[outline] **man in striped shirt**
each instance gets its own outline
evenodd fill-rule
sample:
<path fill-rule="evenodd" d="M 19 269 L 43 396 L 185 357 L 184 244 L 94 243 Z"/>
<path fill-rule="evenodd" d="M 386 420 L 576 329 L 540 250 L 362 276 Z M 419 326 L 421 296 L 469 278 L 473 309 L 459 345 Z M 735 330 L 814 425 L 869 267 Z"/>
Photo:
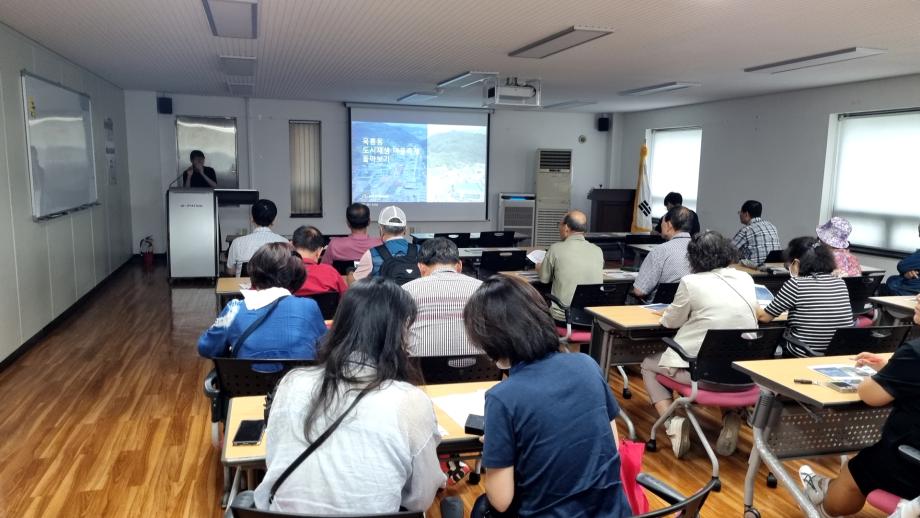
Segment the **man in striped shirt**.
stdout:
<path fill-rule="evenodd" d="M 739 251 L 742 263 L 747 266 L 758 267 L 764 263 L 768 254 L 772 251 L 781 249 L 780 241 L 776 227 L 771 223 L 761 218 L 763 208 L 760 202 L 753 200 L 748 200 L 743 204 L 739 214 L 739 219 L 744 226 L 733 237 L 732 242 Z"/>
<path fill-rule="evenodd" d="M 421 246 L 418 256 L 418 265 L 422 277 L 406 283 L 402 286 L 414 299 L 418 308 L 417 317 L 410 330 L 409 352 L 411 356 L 444 356 L 482 353 L 468 340 L 463 321 L 463 311 L 470 296 L 481 285 L 481 281 L 461 273 L 461 263 L 457 246 L 445 237 L 426 240 Z"/>

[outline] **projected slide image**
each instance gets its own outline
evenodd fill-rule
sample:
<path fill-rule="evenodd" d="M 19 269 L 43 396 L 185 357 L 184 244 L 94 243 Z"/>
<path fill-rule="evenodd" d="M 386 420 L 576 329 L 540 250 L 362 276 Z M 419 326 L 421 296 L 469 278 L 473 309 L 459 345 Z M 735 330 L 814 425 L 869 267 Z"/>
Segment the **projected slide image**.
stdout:
<path fill-rule="evenodd" d="M 422 203 L 481 203 L 485 202 L 487 141 L 487 128 L 483 126 L 372 122 L 352 120 L 352 197 L 354 201 L 373 203 L 415 202 Z"/>

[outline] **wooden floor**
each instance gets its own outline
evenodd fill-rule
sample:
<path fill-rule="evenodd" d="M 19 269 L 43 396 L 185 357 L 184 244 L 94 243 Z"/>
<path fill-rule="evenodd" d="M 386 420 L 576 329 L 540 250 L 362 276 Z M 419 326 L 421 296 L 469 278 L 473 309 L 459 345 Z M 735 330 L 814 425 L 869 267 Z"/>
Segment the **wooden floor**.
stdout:
<path fill-rule="evenodd" d="M 138 264 L 123 269 L 49 335 L 0 374 L 0 517 L 119 517 L 124 516 L 221 517 L 218 503 L 222 484 L 219 454 L 210 444 L 208 400 L 202 394 L 201 381 L 211 365 L 197 356 L 195 344 L 199 333 L 213 321 L 215 310 L 213 288 L 205 285 L 167 285 L 164 268 L 145 275 Z M 685 460 L 675 461 L 664 438 L 659 438 L 660 452 L 646 454 L 645 469 L 689 494 L 703 485 L 709 476 L 709 465 L 702 448 L 696 445 Z M 711 495 L 703 516 L 725 518 L 742 516 L 742 485 L 751 436 L 745 431 L 736 454 L 722 463 L 723 492 Z M 763 517 L 790 517 L 802 515 L 783 489 L 766 489 L 762 474 L 757 486 L 757 505 Z M 652 417 L 639 377 L 632 375 L 634 399 L 620 402 L 637 425 L 641 438 L 646 438 Z M 468 506 L 484 489 L 464 483 L 444 494 L 460 496 Z M 713 414 L 704 412 L 704 427 L 714 435 L 718 425 Z M 824 459 L 818 471 L 833 472 L 836 459 Z M 611 377 L 611 384 L 619 395 L 620 381 Z M 882 517 L 881 513 L 867 510 L 861 516 Z M 428 516 L 439 518 L 436 501 Z"/>

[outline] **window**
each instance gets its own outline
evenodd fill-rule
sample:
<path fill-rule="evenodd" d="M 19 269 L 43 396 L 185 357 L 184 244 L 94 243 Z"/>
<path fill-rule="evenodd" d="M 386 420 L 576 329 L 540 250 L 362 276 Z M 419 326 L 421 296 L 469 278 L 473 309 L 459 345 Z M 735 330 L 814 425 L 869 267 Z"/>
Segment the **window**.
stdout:
<path fill-rule="evenodd" d="M 702 128 L 680 128 L 676 129 L 650 129 L 649 146 L 650 150 L 649 169 L 649 179 L 654 213 L 662 210 L 664 197 L 670 192 L 679 192 L 683 198 L 683 205 L 691 209 L 696 210 L 702 132 Z"/>
<path fill-rule="evenodd" d="M 833 215 L 847 218 L 854 227 L 850 239 L 852 244 L 899 251 L 912 251 L 920 246 L 917 226 L 920 221 L 920 203 L 917 203 L 916 193 L 920 175 L 920 110 L 915 111 L 866 114 L 843 114 L 838 117 L 836 159 L 831 194 L 831 210 Z"/>
<path fill-rule="evenodd" d="M 319 121 L 291 121 L 289 124 L 290 142 L 291 174 L 291 217 L 322 217 L 321 142 L 320 134 L 321 126 Z"/>

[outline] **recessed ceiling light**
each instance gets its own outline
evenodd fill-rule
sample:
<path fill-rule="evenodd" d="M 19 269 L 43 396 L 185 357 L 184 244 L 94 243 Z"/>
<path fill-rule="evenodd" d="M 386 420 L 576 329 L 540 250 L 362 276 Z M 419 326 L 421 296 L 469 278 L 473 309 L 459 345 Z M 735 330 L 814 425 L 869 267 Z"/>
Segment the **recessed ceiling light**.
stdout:
<path fill-rule="evenodd" d="M 250 82 L 227 81 L 227 86 L 229 91 L 232 95 L 236 95 L 246 97 L 251 97 L 254 92 L 254 84 Z"/>
<path fill-rule="evenodd" d="M 440 88 L 452 88 L 457 87 L 464 88 L 478 83 L 488 78 L 497 76 L 498 74 L 494 72 L 468 71 L 448 79 L 441 81 L 436 85 Z"/>
<path fill-rule="evenodd" d="M 572 108 L 596 104 L 596 101 L 572 100 L 571 100 L 543 106 L 544 109 L 553 109 Z"/>
<path fill-rule="evenodd" d="M 688 82 L 670 82 L 632 89 L 619 92 L 619 95 L 628 96 L 640 96 L 649 95 L 700 86 L 700 83 Z"/>
<path fill-rule="evenodd" d="M 219 57 L 221 70 L 226 74 L 233 76 L 251 76 L 255 75 L 256 57 L 234 56 L 226 56 L 222 55 Z"/>
<path fill-rule="evenodd" d="M 426 102 L 437 98 L 440 92 L 435 91 L 433 92 L 414 92 L 410 93 L 398 98 L 396 102 Z"/>
<path fill-rule="evenodd" d="M 613 32 L 613 29 L 581 26 L 574 26 L 569 28 L 518 49 L 507 54 L 511 57 L 532 58 L 541 59 L 607 35 Z"/>
<path fill-rule="evenodd" d="M 255 39 L 257 35 L 257 16 L 258 0 L 202 0 L 211 30 L 214 35 L 221 37 Z"/>
<path fill-rule="evenodd" d="M 757 66 L 745 68 L 744 72 L 752 72 L 769 73 L 773 74 L 845 61 L 873 56 L 887 52 L 886 49 L 854 47 L 831 51 Z"/>

